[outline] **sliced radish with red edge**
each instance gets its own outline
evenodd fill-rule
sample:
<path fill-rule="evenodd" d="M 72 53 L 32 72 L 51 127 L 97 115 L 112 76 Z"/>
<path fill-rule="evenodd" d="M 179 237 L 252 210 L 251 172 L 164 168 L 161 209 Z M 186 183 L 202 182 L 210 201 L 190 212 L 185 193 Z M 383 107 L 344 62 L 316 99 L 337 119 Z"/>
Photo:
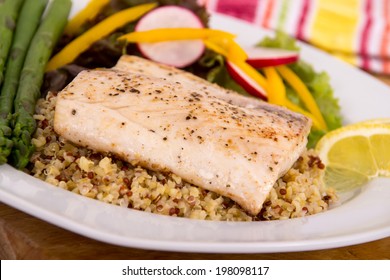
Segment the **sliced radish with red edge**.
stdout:
<path fill-rule="evenodd" d="M 232 78 L 240 85 L 251 95 L 259 97 L 264 100 L 267 101 L 267 95 L 265 90 L 254 80 L 238 67 L 232 62 L 228 61 L 226 61 L 226 63 L 227 69 Z"/>
<path fill-rule="evenodd" d="M 204 43 L 200 40 L 179 40 L 175 41 L 154 43 L 138 43 L 138 47 L 140 51 L 145 57 L 157 62 L 181 68 L 191 65 L 201 57 L 205 49 Z M 163 6 L 153 10 L 141 18 L 135 27 L 135 31 L 144 31 L 162 28 L 202 28 L 204 27 L 198 16 L 191 11 L 189 9 L 177 6 Z"/>
<path fill-rule="evenodd" d="M 274 48 L 254 47 L 245 47 L 244 49 L 248 56 L 247 63 L 256 68 L 268 67 L 282 65 L 296 62 L 299 58 L 299 52 L 281 49 Z"/>

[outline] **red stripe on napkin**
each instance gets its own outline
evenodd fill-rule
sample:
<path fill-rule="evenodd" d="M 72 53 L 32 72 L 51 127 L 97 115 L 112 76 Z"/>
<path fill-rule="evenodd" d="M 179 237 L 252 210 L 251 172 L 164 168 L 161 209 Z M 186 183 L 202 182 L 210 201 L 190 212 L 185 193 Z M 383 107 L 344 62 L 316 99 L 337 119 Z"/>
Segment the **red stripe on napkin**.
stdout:
<path fill-rule="evenodd" d="M 388 0 L 383 0 L 383 4 L 384 6 L 383 11 L 383 15 L 385 23 L 383 33 L 380 53 L 383 58 L 387 57 L 389 55 L 390 41 L 390 4 Z M 390 61 L 388 60 L 384 60 L 383 67 L 383 72 L 386 73 L 390 73 Z"/>
<path fill-rule="evenodd" d="M 306 25 L 308 16 L 308 12 L 310 7 L 310 0 L 304 0 L 297 28 L 296 37 L 301 40 L 305 40 L 304 29 Z"/>
<path fill-rule="evenodd" d="M 275 1 L 273 0 L 269 0 L 265 8 L 264 17 L 262 22 L 261 25 L 266 28 L 270 28 L 270 22 L 275 5 Z"/>
<path fill-rule="evenodd" d="M 253 22 L 255 18 L 256 14 L 257 6 L 259 1 L 257 0 L 245 0 L 244 2 L 235 0 L 224 0 L 222 1 L 218 1 L 216 9 L 219 13 L 230 15 L 250 22 Z"/>
<path fill-rule="evenodd" d="M 366 0 L 365 10 L 366 16 L 366 21 L 363 28 L 361 40 L 360 45 L 360 53 L 362 57 L 362 67 L 365 71 L 370 69 L 370 64 L 368 56 L 368 45 L 371 27 L 372 25 L 372 15 L 371 17 L 372 11 L 372 4 L 371 0 Z"/>

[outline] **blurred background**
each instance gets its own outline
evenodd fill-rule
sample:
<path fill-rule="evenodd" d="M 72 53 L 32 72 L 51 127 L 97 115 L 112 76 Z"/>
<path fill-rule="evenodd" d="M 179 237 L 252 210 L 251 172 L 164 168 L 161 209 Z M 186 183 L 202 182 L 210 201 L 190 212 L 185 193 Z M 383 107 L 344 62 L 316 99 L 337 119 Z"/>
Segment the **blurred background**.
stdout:
<path fill-rule="evenodd" d="M 238 0 L 199 0 L 200 3 L 207 5 L 209 10 L 232 16 L 265 28 L 282 31 L 294 37 L 324 50 L 356 66 L 373 73 L 390 75 L 390 0 Z"/>

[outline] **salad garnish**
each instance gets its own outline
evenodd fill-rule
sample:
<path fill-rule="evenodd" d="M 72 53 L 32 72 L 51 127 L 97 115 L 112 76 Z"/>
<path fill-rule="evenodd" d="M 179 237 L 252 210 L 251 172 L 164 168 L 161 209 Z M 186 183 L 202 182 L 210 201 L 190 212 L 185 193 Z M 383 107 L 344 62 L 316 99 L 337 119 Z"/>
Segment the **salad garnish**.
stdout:
<path fill-rule="evenodd" d="M 111 33 L 120 27 L 139 18 L 147 12 L 156 7 L 155 3 L 150 4 L 146 4 L 126 9 L 107 18 L 78 37 L 67 45 L 48 62 L 46 69 L 46 71 L 51 71 L 74 61 L 77 57 L 91 46 L 95 42 Z"/>
<path fill-rule="evenodd" d="M 200 57 L 188 65 L 182 67 L 186 70 L 228 89 L 232 89 L 244 95 L 254 95 L 270 102 L 303 114 L 312 119 L 313 127 L 309 137 L 309 148 L 314 146 L 320 137 L 327 132 L 341 126 L 340 108 L 331 88 L 327 74 L 316 72 L 312 66 L 299 59 L 299 49 L 293 39 L 279 32 L 274 38 L 267 37 L 259 44 L 259 50 L 266 48 L 275 55 L 266 61 L 258 53 L 254 54 L 238 45 L 235 41 L 236 34 L 208 28 L 206 8 L 198 6 L 194 0 L 178 1 L 161 0 L 157 1 L 121 1 L 99 1 L 93 0 L 67 23 L 61 40 L 54 51 L 54 55 L 45 66 L 46 72 L 44 82 L 42 78 L 43 72 L 37 69 L 34 83 L 38 89 L 43 82 L 42 95 L 51 90 L 59 91 L 84 68 L 111 67 L 122 54 L 144 55 L 137 49 L 137 44 L 160 42 L 176 42 L 180 40 L 201 40 L 205 47 Z M 22 155 L 30 154 L 32 147 L 29 140 L 35 129 L 32 119 L 24 119 L 24 115 L 32 115 L 32 110 L 39 95 L 30 92 L 27 99 L 21 92 L 16 100 L 14 112 L 8 105 L 1 116 L 2 124 L 8 125 L 12 119 L 13 126 L 1 126 L 1 162 L 5 163 L 13 146 L 14 151 L 14 165 L 23 168 L 27 163 L 26 158 L 21 161 Z M 204 28 L 189 29 L 185 26 L 170 28 L 162 26 L 158 29 L 137 32 L 136 26 L 139 21 L 151 12 L 170 5 L 180 6 L 183 10 L 188 9 L 202 24 Z M 29 110 L 25 110 L 19 100 L 29 100 Z M 12 93 L 8 98 L 14 103 Z M 9 136 L 12 129 L 13 137 Z M 13 63 L 10 57 L 8 63 Z M 33 45 L 29 45 L 30 51 Z"/>

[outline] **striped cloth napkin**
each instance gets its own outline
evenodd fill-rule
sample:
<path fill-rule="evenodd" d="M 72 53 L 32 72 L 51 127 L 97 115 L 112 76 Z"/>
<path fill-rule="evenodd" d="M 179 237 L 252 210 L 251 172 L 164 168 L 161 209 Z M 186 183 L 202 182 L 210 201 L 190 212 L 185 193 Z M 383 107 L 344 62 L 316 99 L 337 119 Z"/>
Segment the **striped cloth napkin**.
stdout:
<path fill-rule="evenodd" d="M 294 37 L 324 50 L 346 61 L 367 71 L 385 74 L 390 74 L 390 0 L 198 0 L 207 6 L 209 10 L 239 18 L 265 28 L 283 31 Z"/>

